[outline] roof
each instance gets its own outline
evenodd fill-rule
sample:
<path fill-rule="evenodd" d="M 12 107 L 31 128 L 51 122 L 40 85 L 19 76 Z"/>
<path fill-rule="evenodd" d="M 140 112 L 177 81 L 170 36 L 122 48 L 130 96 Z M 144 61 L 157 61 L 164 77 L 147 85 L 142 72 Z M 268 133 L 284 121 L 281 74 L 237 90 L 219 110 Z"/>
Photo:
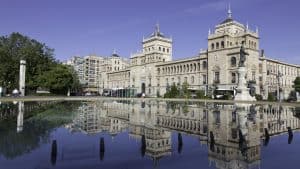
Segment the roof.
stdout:
<path fill-rule="evenodd" d="M 226 19 L 222 22 L 219 24 L 223 24 L 228 23 L 234 21 L 232 18 L 228 18 Z"/>
<path fill-rule="evenodd" d="M 115 53 L 111 55 L 113 56 L 111 57 L 121 57 L 117 54 Z"/>
<path fill-rule="evenodd" d="M 153 34 L 149 37 L 164 37 L 162 38 L 166 37 L 160 32 L 156 32 L 152 33 Z"/>

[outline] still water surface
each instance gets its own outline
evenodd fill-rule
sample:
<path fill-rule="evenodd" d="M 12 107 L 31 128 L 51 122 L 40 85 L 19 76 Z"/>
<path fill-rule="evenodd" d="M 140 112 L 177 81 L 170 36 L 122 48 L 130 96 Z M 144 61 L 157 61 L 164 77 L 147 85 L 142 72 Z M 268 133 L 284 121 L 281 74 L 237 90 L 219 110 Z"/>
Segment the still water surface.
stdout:
<path fill-rule="evenodd" d="M 226 103 L 173 102 L 155 101 L 141 102 L 133 101 L 114 101 L 80 102 L 30 102 L 0 103 L 0 169 L 96 169 L 100 168 L 121 169 L 148 169 L 153 168 L 192 169 L 197 168 L 240 169 L 253 168 L 272 169 L 276 168 L 289 169 L 300 168 L 299 158 L 300 154 L 300 135 L 298 131 L 300 127 L 300 107 L 271 105 L 230 104 Z"/>

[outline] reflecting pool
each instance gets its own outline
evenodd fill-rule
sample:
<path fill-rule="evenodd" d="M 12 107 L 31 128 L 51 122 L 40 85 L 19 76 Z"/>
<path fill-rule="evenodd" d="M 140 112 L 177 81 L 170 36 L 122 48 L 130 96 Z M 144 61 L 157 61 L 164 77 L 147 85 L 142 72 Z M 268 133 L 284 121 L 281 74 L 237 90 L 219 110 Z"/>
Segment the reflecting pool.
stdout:
<path fill-rule="evenodd" d="M 94 169 L 98 168 L 121 169 L 145 169 L 156 168 L 189 169 L 198 168 L 237 169 L 260 168 L 264 169 L 285 168 L 300 168 L 298 157 L 300 156 L 300 107 L 276 105 L 255 105 L 240 103 L 182 102 L 160 101 L 107 100 L 101 101 L 63 102 L 59 101 L 51 102 L 28 102 L 0 103 L 0 168 L 7 169 Z"/>

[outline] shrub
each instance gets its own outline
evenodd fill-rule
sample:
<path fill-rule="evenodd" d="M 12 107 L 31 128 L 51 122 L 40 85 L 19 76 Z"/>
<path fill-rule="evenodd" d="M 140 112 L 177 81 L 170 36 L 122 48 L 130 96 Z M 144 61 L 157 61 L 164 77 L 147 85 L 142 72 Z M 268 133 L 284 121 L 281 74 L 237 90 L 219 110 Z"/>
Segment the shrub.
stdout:
<path fill-rule="evenodd" d="M 268 97 L 267 100 L 270 101 L 275 101 L 276 99 L 273 93 L 268 93 Z"/>
<path fill-rule="evenodd" d="M 205 99 L 206 98 L 205 93 L 203 90 L 198 90 L 196 93 L 196 98 L 199 99 Z"/>
<path fill-rule="evenodd" d="M 263 100 L 263 99 L 262 95 L 258 94 L 256 94 L 255 97 L 257 101 L 259 101 Z"/>

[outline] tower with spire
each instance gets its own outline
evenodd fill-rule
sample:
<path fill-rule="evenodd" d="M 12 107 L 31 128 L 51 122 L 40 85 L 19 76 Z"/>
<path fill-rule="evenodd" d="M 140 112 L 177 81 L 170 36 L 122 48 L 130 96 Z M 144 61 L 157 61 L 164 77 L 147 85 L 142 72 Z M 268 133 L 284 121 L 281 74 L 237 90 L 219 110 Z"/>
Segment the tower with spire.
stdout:
<path fill-rule="evenodd" d="M 208 45 L 207 56 L 208 70 L 213 70 L 208 72 L 208 83 L 212 84 L 217 81 L 218 85 L 218 88 L 226 90 L 231 90 L 235 88 L 237 84 L 238 79 L 238 75 L 237 71 L 239 59 L 239 51 L 242 43 L 244 43 L 245 50 L 250 54 L 245 61 L 248 62 L 247 68 L 248 80 L 256 80 L 255 75 L 259 74 L 256 68 L 258 68 L 259 46 L 259 37 L 257 32 L 250 29 L 248 24 L 245 25 L 239 22 L 234 19 L 232 9 L 230 5 L 228 5 L 227 12 L 225 19 L 221 22 L 215 26 L 214 30 L 211 30 L 208 36 Z"/>

